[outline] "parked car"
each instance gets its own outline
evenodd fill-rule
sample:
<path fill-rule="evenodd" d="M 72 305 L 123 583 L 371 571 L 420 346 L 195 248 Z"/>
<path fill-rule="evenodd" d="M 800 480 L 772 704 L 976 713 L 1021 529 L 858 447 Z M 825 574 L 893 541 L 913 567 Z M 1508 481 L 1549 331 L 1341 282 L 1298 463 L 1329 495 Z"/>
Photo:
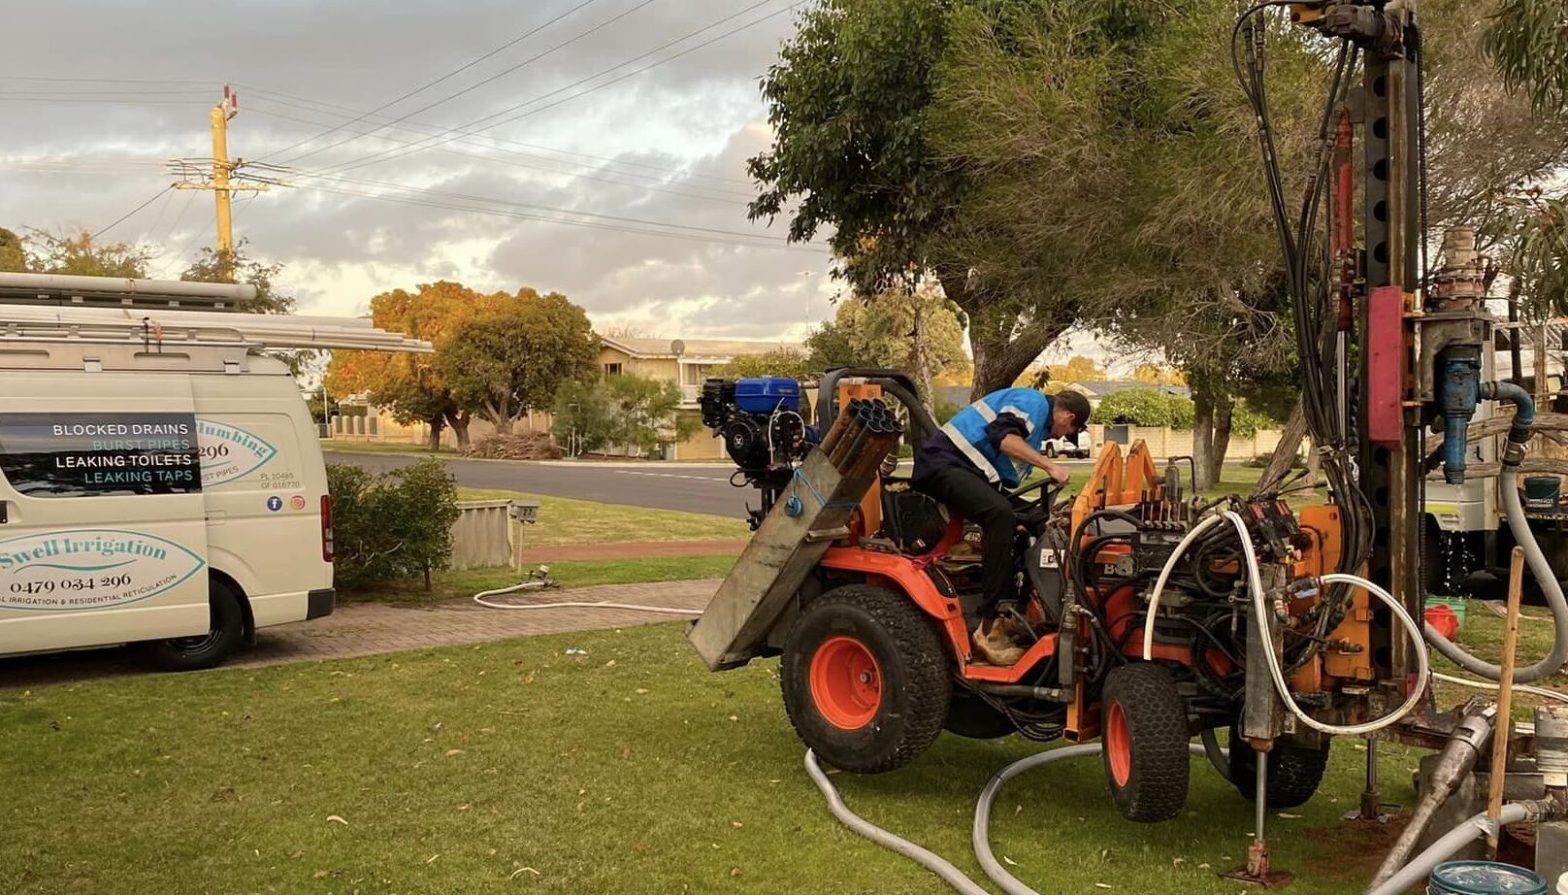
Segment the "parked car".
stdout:
<path fill-rule="evenodd" d="M 1090 454 L 1088 439 L 1080 433 L 1076 440 L 1068 437 L 1062 437 L 1046 439 L 1042 445 L 1042 453 L 1049 458 L 1061 457 L 1076 458 L 1088 458 Z"/>

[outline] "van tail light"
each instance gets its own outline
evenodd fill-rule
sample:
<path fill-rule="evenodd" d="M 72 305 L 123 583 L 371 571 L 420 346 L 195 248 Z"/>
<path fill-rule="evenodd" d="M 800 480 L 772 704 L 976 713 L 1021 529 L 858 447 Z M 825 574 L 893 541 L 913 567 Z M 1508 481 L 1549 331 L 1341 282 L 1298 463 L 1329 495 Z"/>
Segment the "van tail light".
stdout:
<path fill-rule="evenodd" d="M 322 544 L 322 557 L 324 562 L 331 563 L 335 560 L 335 543 L 332 520 L 330 495 L 322 495 L 320 502 L 321 536 Z"/>

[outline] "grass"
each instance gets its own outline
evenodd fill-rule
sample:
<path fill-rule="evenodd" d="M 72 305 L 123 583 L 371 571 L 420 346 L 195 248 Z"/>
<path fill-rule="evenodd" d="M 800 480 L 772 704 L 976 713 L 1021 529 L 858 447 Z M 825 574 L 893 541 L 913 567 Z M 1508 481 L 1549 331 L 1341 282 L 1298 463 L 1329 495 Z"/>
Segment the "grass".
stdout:
<path fill-rule="evenodd" d="M 1467 650 L 1492 662 L 1499 661 L 1506 622 L 1474 601 L 1469 606 L 1459 644 Z M 1527 605 L 1522 611 L 1516 655 L 1521 666 L 1531 665 L 1547 655 L 1552 646 L 1553 630 L 1547 608 Z M 1513 717 L 1519 721 L 1531 720 L 1534 707 L 1547 701 L 1528 694 L 1515 692 Z M 1460 701 L 1466 696 L 1479 691 L 1437 681 L 1440 704 L 1447 705 Z M 1568 693 L 1568 674 L 1559 674 L 1531 685 Z M 1434 652 L 1433 667 L 1435 671 L 1474 678 Z"/>
<path fill-rule="evenodd" d="M 354 453 L 380 453 L 411 454 L 435 456 L 425 444 L 417 444 L 406 442 L 373 442 L 327 439 L 324 439 L 320 441 L 321 450 Z M 457 452 L 444 449 L 438 453 L 442 456 L 452 455 Z"/>
<path fill-rule="evenodd" d="M 750 533 L 742 519 L 670 510 L 651 509 L 508 491 L 459 487 L 460 500 L 512 499 L 517 498 L 537 501 L 540 505 L 538 522 L 527 526 L 524 532 L 524 547 L 661 541 L 743 539 Z"/>
<path fill-rule="evenodd" d="M 718 675 L 706 672 L 673 624 L 331 662 L 125 679 L 0 694 L 0 774 L 15 783 L 0 814 L 0 888 L 17 893 L 470 893 L 873 892 L 895 895 L 950 891 L 929 873 L 849 833 L 832 819 L 800 767 L 802 749 L 780 708 L 776 661 Z M 1239 887 L 1213 875 L 1245 860 L 1249 805 L 1198 761 L 1187 821 L 1150 827 L 1122 822 L 1111 807 L 1098 761 L 1089 759 L 1020 777 L 1002 793 L 993 822 L 993 845 L 1023 881 L 1049 893 L 1096 891 L 1233 895 Z M 967 842 L 973 799 L 995 769 L 1040 747 L 1024 741 L 975 742 L 944 735 L 930 752 L 903 770 L 876 777 L 833 777 L 851 808 L 977 873 Z M 1339 814 L 1357 804 L 1362 754 L 1348 741 L 1338 745 L 1323 794 L 1291 817 L 1273 820 L 1275 864 L 1300 874 L 1293 893 L 1359 893 L 1377 857 L 1361 829 L 1340 824 Z M 1386 796 L 1408 802 L 1415 753 L 1384 747 Z"/>
<path fill-rule="evenodd" d="M 723 555 L 553 562 L 549 564 L 551 576 L 564 587 L 576 588 L 593 586 L 724 577 L 735 563 L 736 553 Z M 345 602 L 366 601 L 399 603 L 424 603 L 470 596 L 481 591 L 502 588 L 519 582 L 519 575 L 508 568 L 441 572 L 433 576 L 432 590 L 427 593 L 417 581 L 378 585 L 359 592 L 346 592 L 341 595 Z"/>

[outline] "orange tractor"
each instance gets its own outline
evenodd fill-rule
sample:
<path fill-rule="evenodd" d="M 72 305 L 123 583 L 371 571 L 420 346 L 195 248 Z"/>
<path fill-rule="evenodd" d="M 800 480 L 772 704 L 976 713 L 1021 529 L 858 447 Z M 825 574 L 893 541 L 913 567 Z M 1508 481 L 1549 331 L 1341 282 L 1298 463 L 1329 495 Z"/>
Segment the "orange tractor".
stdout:
<path fill-rule="evenodd" d="M 1337 507 L 1320 505 L 1295 513 L 1276 496 L 1206 502 L 1187 494 L 1183 467 L 1174 461 L 1160 474 L 1140 442 L 1124 457 L 1116 444 L 1107 444 L 1075 499 L 1062 500 L 1047 479 L 1012 492 L 1018 510 L 1014 580 L 1035 642 L 1014 666 L 987 665 L 970 651 L 981 586 L 974 532 L 876 456 L 862 494 L 837 501 L 848 517 L 820 538 L 788 532 L 771 545 L 766 521 L 730 581 L 759 570 L 786 578 L 787 598 L 774 604 L 756 597 L 766 584 L 722 590 L 692 630 L 692 640 L 716 668 L 733 667 L 757 656 L 781 654 L 781 686 L 788 714 L 801 739 L 828 763 L 855 772 L 887 772 L 919 756 L 944 729 L 966 737 L 995 738 L 1017 733 L 1038 741 L 1103 739 L 1105 768 L 1116 807 L 1130 820 L 1159 821 L 1179 815 L 1188 794 L 1190 737 L 1203 734 L 1217 766 L 1252 798 L 1256 757 L 1248 741 L 1272 752 L 1265 800 L 1277 809 L 1301 804 L 1315 792 L 1326 765 L 1330 738 L 1291 719 L 1269 687 L 1261 653 L 1273 657 L 1288 678 L 1293 704 L 1320 718 L 1340 723 L 1366 720 L 1375 690 L 1374 635 L 1365 593 L 1311 583 L 1337 567 L 1341 546 Z M 830 373 L 821 384 L 821 425 L 831 436 L 842 404 L 890 401 L 916 444 L 936 430 L 905 377 L 886 371 L 859 370 Z M 747 478 L 783 498 L 803 473 L 829 478 L 834 467 L 808 457 L 788 475 L 757 469 Z M 1250 562 L 1271 582 L 1267 625 L 1259 626 L 1243 578 Z M 1224 507 L 1245 524 L 1201 523 Z M 1220 752 L 1214 730 L 1232 730 L 1230 755 Z M 852 466 L 841 437 L 831 453 Z M 794 538 L 798 555 L 779 560 Z M 792 580 L 790 562 L 808 567 Z"/>

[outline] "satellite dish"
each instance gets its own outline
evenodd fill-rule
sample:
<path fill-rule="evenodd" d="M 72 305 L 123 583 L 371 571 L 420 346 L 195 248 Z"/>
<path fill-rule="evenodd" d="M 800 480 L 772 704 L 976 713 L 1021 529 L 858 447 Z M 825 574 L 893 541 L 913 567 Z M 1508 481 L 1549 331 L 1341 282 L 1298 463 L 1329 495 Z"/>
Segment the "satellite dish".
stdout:
<path fill-rule="evenodd" d="M 678 358 L 684 355 L 686 348 L 685 342 L 679 339 L 674 339 L 670 344 L 670 350 L 672 354 Z"/>

